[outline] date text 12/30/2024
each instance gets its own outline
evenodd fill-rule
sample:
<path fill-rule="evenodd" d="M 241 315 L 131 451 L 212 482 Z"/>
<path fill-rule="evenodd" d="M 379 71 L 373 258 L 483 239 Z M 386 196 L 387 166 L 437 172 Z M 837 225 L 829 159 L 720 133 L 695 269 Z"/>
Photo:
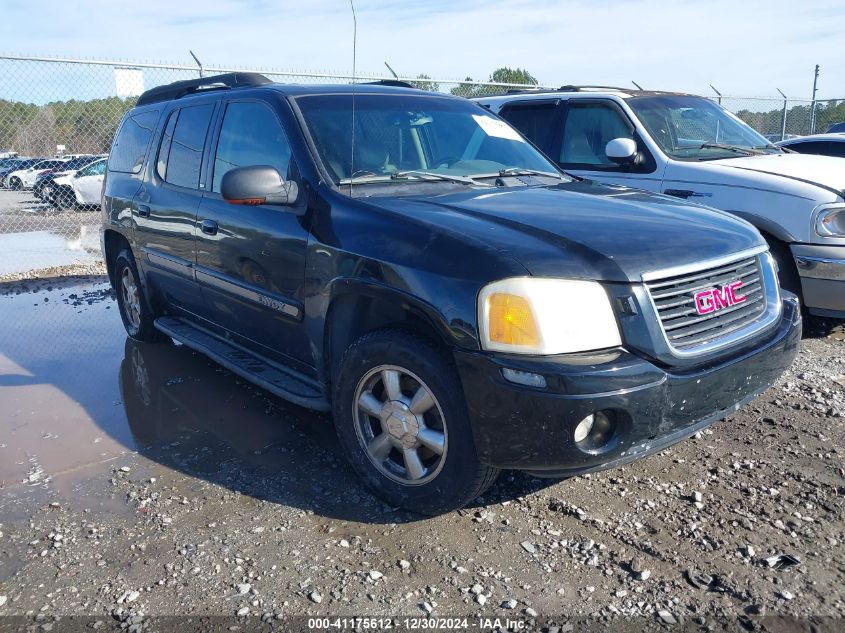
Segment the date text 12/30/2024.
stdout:
<path fill-rule="evenodd" d="M 402 617 L 398 618 L 382 617 L 317 617 L 308 619 L 307 625 L 309 629 L 318 630 L 328 630 L 332 629 L 345 630 L 382 630 L 386 629 L 403 630 L 508 630 L 513 631 L 527 629 L 527 622 L 519 619 L 502 618 L 494 617 L 487 618 L 483 617 L 469 618 L 464 617 L 450 618 Z"/>

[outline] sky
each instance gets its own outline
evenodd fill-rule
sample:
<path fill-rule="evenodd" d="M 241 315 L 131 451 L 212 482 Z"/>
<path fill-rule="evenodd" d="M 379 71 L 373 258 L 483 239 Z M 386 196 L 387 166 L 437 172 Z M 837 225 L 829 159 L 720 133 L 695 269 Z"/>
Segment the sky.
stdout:
<path fill-rule="evenodd" d="M 424 73 L 437 78 L 487 78 L 494 69 L 503 66 L 526 68 L 544 85 L 589 84 L 632 86 L 632 80 L 647 88 L 712 94 L 710 83 L 724 94 L 747 96 L 777 96 L 777 87 L 792 98 L 811 98 L 814 65 L 820 63 L 819 98 L 845 98 L 845 57 L 842 37 L 845 30 L 845 3 L 841 0 L 768 1 L 746 0 L 575 0 L 565 1 L 483 0 L 411 2 L 356 0 L 358 73 L 386 74 L 385 60 L 403 77 Z M 5 3 L 0 31 L 0 53 L 192 64 L 189 48 L 207 65 L 349 73 L 352 68 L 353 19 L 348 0 L 311 0 L 303 3 L 280 0 L 143 0 L 138 2 L 82 0 L 32 0 Z M 0 82 L 0 98 L 9 96 L 15 76 Z"/>

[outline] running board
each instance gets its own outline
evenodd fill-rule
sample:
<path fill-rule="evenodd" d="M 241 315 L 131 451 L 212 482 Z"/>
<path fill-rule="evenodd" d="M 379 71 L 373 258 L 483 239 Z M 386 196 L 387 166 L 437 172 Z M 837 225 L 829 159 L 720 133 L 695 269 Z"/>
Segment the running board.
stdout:
<path fill-rule="evenodd" d="M 154 323 L 157 329 L 178 342 L 209 357 L 230 371 L 250 382 L 292 403 L 318 411 L 329 411 L 331 407 L 321 390 L 307 378 L 297 378 L 294 371 L 280 366 L 220 338 L 181 319 L 173 317 L 159 317 Z"/>

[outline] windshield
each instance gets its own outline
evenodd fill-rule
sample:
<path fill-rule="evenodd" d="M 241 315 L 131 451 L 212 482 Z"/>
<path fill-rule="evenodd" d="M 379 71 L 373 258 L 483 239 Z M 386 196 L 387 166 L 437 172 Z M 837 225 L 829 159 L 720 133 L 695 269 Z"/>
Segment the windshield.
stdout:
<path fill-rule="evenodd" d="M 660 95 L 630 98 L 627 102 L 654 139 L 665 153 L 677 159 L 702 160 L 725 158 L 765 153 L 780 153 L 779 149 L 741 120 L 712 101 L 701 97 Z"/>
<path fill-rule="evenodd" d="M 299 97 L 297 101 L 322 162 L 338 184 L 353 182 L 397 182 L 441 180 L 476 185 L 476 178 L 530 175 L 524 172 L 542 172 L 556 179 L 561 179 L 560 171 L 528 143 L 509 125 L 472 102 L 448 98 L 423 96 L 359 94 L 355 96 L 354 155 L 353 146 L 352 95 L 344 94 Z"/>

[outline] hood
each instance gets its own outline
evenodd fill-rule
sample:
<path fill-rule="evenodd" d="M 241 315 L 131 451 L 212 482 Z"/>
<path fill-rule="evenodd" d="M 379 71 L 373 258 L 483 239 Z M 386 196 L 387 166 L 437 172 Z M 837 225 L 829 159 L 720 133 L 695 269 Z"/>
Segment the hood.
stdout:
<path fill-rule="evenodd" d="M 642 273 L 721 257 L 764 244 L 759 232 L 746 222 L 728 214 L 668 197 L 616 186 L 600 186 L 588 181 L 578 181 L 549 187 L 530 188 L 474 189 L 438 196 L 403 198 L 366 198 L 367 203 L 429 223 L 433 229 L 465 235 L 517 260 L 533 275 L 625 282 L 640 281 Z"/>
<path fill-rule="evenodd" d="M 709 162 L 725 168 L 748 171 L 779 176 L 818 186 L 841 196 L 845 196 L 845 161 L 841 158 L 817 155 L 803 154 L 769 154 L 764 155 L 729 158 Z"/>

